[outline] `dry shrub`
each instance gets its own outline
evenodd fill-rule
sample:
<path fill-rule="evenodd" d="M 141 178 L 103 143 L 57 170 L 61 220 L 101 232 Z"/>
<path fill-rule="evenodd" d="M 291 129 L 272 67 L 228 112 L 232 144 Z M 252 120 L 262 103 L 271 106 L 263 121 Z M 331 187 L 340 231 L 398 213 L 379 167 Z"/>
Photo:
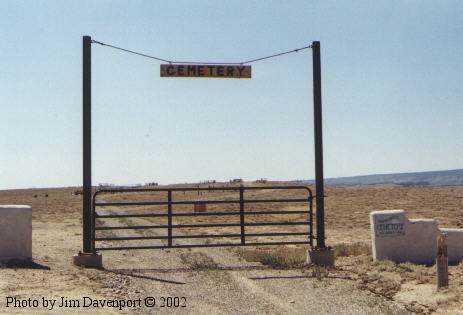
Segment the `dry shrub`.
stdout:
<path fill-rule="evenodd" d="M 400 263 L 396 265 L 398 269 L 403 272 L 412 272 L 416 270 L 421 267 L 423 266 L 421 265 L 415 264 L 410 262 L 406 262 L 404 263 Z"/>
<path fill-rule="evenodd" d="M 307 249 L 274 249 L 272 250 L 243 250 L 239 252 L 240 256 L 245 260 L 249 262 L 257 262 L 276 268 L 285 268 L 298 267 L 303 266 L 306 262 Z"/>
<path fill-rule="evenodd" d="M 376 294 L 384 296 L 388 298 L 392 298 L 400 289 L 401 285 L 401 281 L 399 279 L 395 279 L 386 273 L 377 271 L 373 271 L 367 273 L 359 274 L 360 281 L 358 285 L 362 289 L 366 289 Z"/>
<path fill-rule="evenodd" d="M 199 252 L 190 252 L 186 253 L 183 253 L 179 256 L 183 264 L 188 265 L 191 269 L 196 270 L 204 270 L 217 269 L 218 265 L 214 262 L 212 258 L 203 253 Z"/>
<path fill-rule="evenodd" d="M 320 266 L 314 265 L 313 268 L 312 273 L 312 277 L 313 277 L 320 281 L 324 278 L 328 276 L 329 271 L 327 267 Z"/>
<path fill-rule="evenodd" d="M 382 272 L 391 272 L 398 271 L 397 268 L 398 265 L 392 261 L 388 260 L 377 260 L 379 261 L 374 261 L 372 265 L 373 266 L 375 270 Z"/>
<path fill-rule="evenodd" d="M 422 270 L 416 270 L 414 276 L 418 284 L 422 284 L 429 283 L 433 280 L 431 276 L 429 276 L 429 275 L 426 271 Z"/>
<path fill-rule="evenodd" d="M 364 255 L 368 255 L 372 252 L 370 248 L 367 244 L 359 242 L 358 243 L 354 243 L 350 244 L 344 243 L 334 245 L 335 256 L 338 257 L 357 256 Z"/>
<path fill-rule="evenodd" d="M 457 295 L 451 294 L 451 293 L 447 296 L 438 298 L 436 301 L 436 304 L 440 306 L 444 306 L 455 303 L 460 301 L 460 297 Z"/>

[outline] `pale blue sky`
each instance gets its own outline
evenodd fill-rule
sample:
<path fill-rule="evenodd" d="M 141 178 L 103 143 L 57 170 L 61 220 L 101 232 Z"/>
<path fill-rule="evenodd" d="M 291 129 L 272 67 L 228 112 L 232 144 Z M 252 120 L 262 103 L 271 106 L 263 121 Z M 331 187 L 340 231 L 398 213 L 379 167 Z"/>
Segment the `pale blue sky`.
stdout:
<path fill-rule="evenodd" d="M 0 189 L 26 187 L 46 187 L 80 185 L 82 180 L 81 91 L 82 35 L 90 35 L 94 39 L 169 59 L 231 62 L 249 59 L 307 45 L 314 40 L 321 40 L 324 118 L 325 174 L 330 177 L 366 174 L 463 168 L 463 1 L 388 1 L 4 1 L 0 2 L 0 146 Z M 159 62 L 93 45 L 93 183 L 110 182 L 122 184 L 156 181 L 163 183 L 235 178 L 304 179 L 313 178 L 313 138 L 311 50 L 253 64 L 253 78 L 249 80 L 186 79 L 159 78 Z"/>

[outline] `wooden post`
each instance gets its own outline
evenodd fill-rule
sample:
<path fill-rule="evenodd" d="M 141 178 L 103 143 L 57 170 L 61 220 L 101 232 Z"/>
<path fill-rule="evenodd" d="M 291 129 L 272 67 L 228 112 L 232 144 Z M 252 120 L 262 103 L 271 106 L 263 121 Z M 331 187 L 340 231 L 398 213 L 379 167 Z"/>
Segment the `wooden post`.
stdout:
<path fill-rule="evenodd" d="M 437 243 L 438 249 L 436 261 L 437 275 L 437 288 L 448 287 L 448 265 L 447 242 L 447 235 L 444 233 L 440 233 L 438 237 Z"/>

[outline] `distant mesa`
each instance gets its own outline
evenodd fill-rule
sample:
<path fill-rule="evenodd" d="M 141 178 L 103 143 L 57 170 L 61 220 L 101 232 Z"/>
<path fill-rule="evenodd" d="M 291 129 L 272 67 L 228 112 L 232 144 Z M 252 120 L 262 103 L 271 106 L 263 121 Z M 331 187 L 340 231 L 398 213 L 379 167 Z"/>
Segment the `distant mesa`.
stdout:
<path fill-rule="evenodd" d="M 436 171 L 389 174 L 380 174 L 348 177 L 332 178 L 325 179 L 326 185 L 341 186 L 370 185 L 398 185 L 406 187 L 446 186 L 463 186 L 463 169 L 457 169 L 455 170 Z M 315 182 L 312 180 L 306 182 L 310 183 Z"/>

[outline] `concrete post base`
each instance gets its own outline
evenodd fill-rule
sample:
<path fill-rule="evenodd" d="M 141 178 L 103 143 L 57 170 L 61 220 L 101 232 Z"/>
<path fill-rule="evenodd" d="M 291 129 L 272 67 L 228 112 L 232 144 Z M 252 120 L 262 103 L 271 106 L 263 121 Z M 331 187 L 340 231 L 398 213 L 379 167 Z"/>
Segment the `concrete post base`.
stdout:
<path fill-rule="evenodd" d="M 98 253 L 85 253 L 79 252 L 78 254 L 73 256 L 73 264 L 77 266 L 89 268 L 99 269 L 103 269 L 102 259 L 102 255 Z"/>
<path fill-rule="evenodd" d="M 333 249 L 328 247 L 329 248 L 320 249 L 314 248 L 316 249 L 308 250 L 307 261 L 307 263 L 311 263 L 319 266 L 328 267 L 334 267 L 334 262 L 335 260 L 334 255 L 334 251 Z"/>

